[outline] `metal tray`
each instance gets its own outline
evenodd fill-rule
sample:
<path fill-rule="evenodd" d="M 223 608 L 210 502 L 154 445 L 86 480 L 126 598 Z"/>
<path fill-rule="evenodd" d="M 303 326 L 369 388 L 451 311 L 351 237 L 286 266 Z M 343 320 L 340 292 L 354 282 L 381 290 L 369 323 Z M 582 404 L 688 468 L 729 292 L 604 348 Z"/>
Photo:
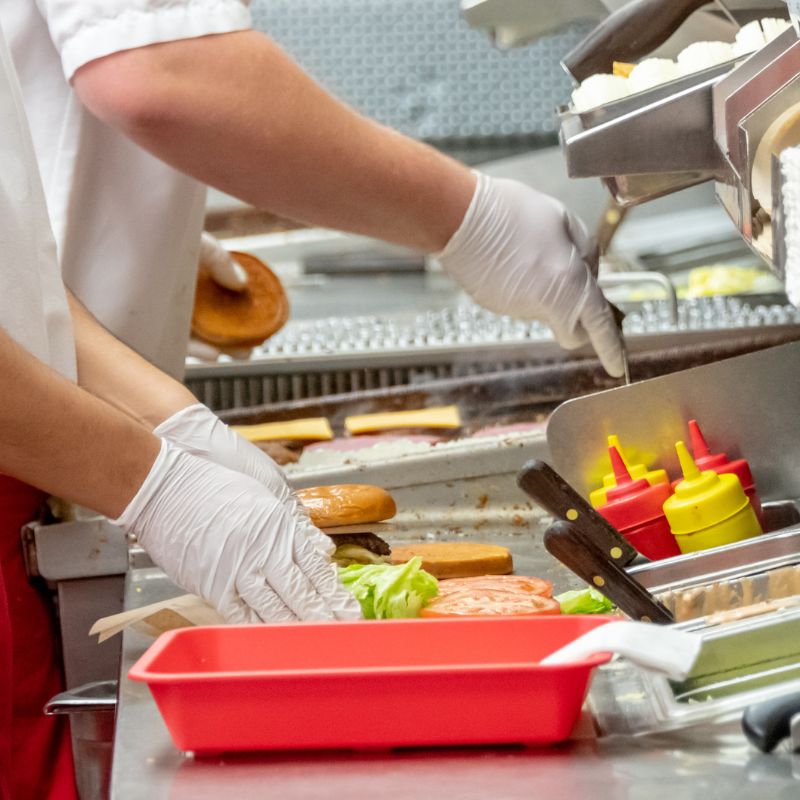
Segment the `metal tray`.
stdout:
<path fill-rule="evenodd" d="M 662 676 L 639 669 L 622 660 L 599 670 L 588 699 L 602 734 L 638 734 L 668 731 L 711 722 L 720 722 L 737 716 L 749 705 L 800 690 L 800 609 L 792 608 L 755 618 L 697 631 L 704 641 L 701 653 L 689 676 L 684 681 L 674 682 Z"/>

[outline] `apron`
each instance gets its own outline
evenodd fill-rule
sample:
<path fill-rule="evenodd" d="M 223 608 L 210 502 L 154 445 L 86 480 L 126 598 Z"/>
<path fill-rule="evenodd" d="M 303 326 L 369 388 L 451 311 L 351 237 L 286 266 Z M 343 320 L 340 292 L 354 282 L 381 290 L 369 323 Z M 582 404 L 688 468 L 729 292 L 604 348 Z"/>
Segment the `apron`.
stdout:
<path fill-rule="evenodd" d="M 37 490 L 6 476 L 0 476 L 0 797 L 4 800 L 75 800 L 76 796 L 68 723 L 64 717 L 46 717 L 43 713 L 43 705 L 63 688 L 54 609 L 47 591 L 31 583 L 25 571 L 20 536 L 21 527 L 35 517 L 45 495 Z"/>

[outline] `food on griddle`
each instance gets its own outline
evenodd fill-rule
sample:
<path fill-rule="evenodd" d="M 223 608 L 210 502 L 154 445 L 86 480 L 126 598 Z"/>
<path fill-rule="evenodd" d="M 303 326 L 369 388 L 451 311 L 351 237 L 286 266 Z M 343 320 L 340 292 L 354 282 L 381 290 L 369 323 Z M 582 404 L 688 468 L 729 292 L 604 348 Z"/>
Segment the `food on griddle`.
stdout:
<path fill-rule="evenodd" d="M 234 425 L 233 429 L 244 438 L 255 443 L 266 441 L 313 441 L 330 440 L 334 437 L 329 421 L 325 418 L 308 418 L 288 421 L 271 422 L 249 425 Z"/>
<path fill-rule="evenodd" d="M 344 586 L 351 592 L 360 603 L 363 615 L 367 619 L 393 619 L 418 617 L 424 605 L 437 595 L 437 580 L 422 569 L 420 559 L 413 559 L 403 565 L 355 565 L 339 569 L 339 577 Z"/>
<path fill-rule="evenodd" d="M 235 291 L 223 288 L 204 270 L 198 276 L 192 320 L 192 332 L 198 338 L 219 347 L 255 347 L 279 330 L 288 321 L 289 307 L 287 296 L 277 276 L 260 260 L 246 253 L 232 252 L 231 256 L 247 271 L 248 283 L 243 291 Z"/>
<path fill-rule="evenodd" d="M 428 618 L 462 616 L 550 615 L 561 614 L 559 603 L 550 596 L 552 589 L 550 583 L 537 578 L 526 578 L 522 576 L 495 576 L 460 580 L 441 581 L 439 585 L 439 595 L 431 600 L 420 612 L 420 616 Z M 537 593 L 538 589 L 546 594 Z"/>
<path fill-rule="evenodd" d="M 441 437 L 421 434 L 407 434 L 403 435 L 364 435 L 345 437 L 338 437 L 331 440 L 318 442 L 307 446 L 305 450 L 309 452 L 325 451 L 348 452 L 356 451 L 376 446 L 399 442 L 421 442 L 427 444 L 435 444 L 441 441 Z"/>
<path fill-rule="evenodd" d="M 354 435 L 369 433 L 387 430 L 398 430 L 455 429 L 461 427 L 461 422 L 458 407 L 454 405 L 424 409 L 348 416 L 345 420 L 345 428 L 349 434 Z"/>
<path fill-rule="evenodd" d="M 268 455 L 273 461 L 282 466 L 289 464 L 293 464 L 299 462 L 299 455 L 291 449 L 285 444 L 279 441 L 263 441 L 255 443 L 257 447 Z"/>
<path fill-rule="evenodd" d="M 487 426 L 478 430 L 472 434 L 473 438 L 478 438 L 503 435 L 510 435 L 536 432 L 545 430 L 546 426 L 546 422 L 521 422 L 502 425 Z"/>
<path fill-rule="evenodd" d="M 416 544 L 402 545 L 393 548 L 391 556 L 393 564 L 403 563 L 415 557 L 421 557 L 423 569 L 440 579 L 492 575 L 504 575 L 513 571 L 513 563 L 511 553 L 507 548 L 501 546 L 468 542 L 428 542 Z"/>
<path fill-rule="evenodd" d="M 317 527 L 324 528 L 375 523 L 389 519 L 396 514 L 396 505 L 390 494 L 380 487 L 362 484 L 344 484 L 303 489 L 296 491 L 297 497 L 308 513 L 311 520 Z"/>

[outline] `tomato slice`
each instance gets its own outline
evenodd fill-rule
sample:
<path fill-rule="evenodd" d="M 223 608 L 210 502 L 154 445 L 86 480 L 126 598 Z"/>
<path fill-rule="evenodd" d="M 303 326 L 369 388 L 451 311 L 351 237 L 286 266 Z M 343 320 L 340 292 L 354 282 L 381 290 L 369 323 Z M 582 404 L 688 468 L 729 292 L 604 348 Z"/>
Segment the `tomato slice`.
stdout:
<path fill-rule="evenodd" d="M 532 594 L 544 597 L 552 597 L 552 585 L 549 581 L 536 577 L 509 575 L 488 575 L 479 577 L 447 579 L 439 581 L 439 598 L 457 592 L 472 592 L 484 590 L 494 590 L 512 592 L 525 596 Z"/>
<path fill-rule="evenodd" d="M 556 600 L 527 592 L 485 589 L 455 591 L 435 598 L 421 611 L 420 616 L 428 618 L 462 616 L 548 615 L 556 615 L 561 613 L 560 606 Z"/>

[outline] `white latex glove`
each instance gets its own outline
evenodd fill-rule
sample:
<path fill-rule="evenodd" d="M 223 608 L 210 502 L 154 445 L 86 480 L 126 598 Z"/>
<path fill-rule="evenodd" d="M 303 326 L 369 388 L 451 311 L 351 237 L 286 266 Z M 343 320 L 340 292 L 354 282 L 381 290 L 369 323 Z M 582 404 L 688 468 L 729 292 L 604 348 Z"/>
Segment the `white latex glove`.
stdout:
<path fill-rule="evenodd" d="M 319 531 L 310 521 L 305 511 L 289 487 L 282 469 L 267 455 L 257 447 L 237 434 L 204 405 L 199 403 L 181 409 L 154 429 L 153 433 L 188 452 L 254 478 L 285 504 L 293 516 L 296 524 L 319 550 L 329 558 L 336 547 L 330 538 Z"/>
<path fill-rule="evenodd" d="M 355 619 L 361 617 L 359 605 L 337 579 L 336 567 L 300 531 L 288 507 L 255 479 L 187 453 L 163 440 L 161 450 L 142 486 L 115 524 L 136 535 L 140 544 L 178 586 L 207 600 L 232 624 L 301 619 Z"/>
<path fill-rule="evenodd" d="M 201 236 L 201 244 L 199 260 L 200 269 L 206 270 L 217 284 L 233 291 L 241 291 L 246 288 L 248 280 L 247 272 L 231 257 L 229 253 L 216 238 L 207 232 L 203 232 Z"/>
<path fill-rule="evenodd" d="M 616 378 L 623 375 L 622 345 L 619 332 L 610 308 L 596 282 L 597 260 L 596 248 L 582 223 L 556 200 L 516 181 L 492 178 L 478 172 L 475 193 L 462 223 L 443 251 L 435 256 L 442 266 L 475 301 L 491 311 L 521 319 L 537 319 L 549 324 L 562 348 L 573 349 L 591 342 L 607 372 Z"/>
<path fill-rule="evenodd" d="M 231 257 L 229 253 L 216 238 L 207 232 L 203 232 L 201 236 L 201 245 L 199 259 L 199 270 L 206 271 L 217 284 L 227 289 L 239 292 L 246 288 L 248 280 L 247 272 Z M 215 362 L 224 353 L 238 359 L 248 359 L 251 353 L 251 348 L 231 348 L 221 349 L 211 344 L 192 337 L 189 342 L 186 354 L 204 361 Z"/>

